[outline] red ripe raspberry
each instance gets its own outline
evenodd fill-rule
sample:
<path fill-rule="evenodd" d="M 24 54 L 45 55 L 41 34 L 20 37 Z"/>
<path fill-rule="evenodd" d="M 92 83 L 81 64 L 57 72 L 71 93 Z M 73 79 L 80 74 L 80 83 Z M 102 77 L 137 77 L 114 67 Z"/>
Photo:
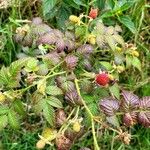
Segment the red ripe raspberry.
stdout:
<path fill-rule="evenodd" d="M 96 79 L 95 80 L 98 85 L 106 86 L 109 82 L 109 78 L 108 74 L 104 73 L 99 73 L 96 77 Z"/>
<path fill-rule="evenodd" d="M 98 9 L 96 7 L 94 10 L 92 7 L 89 13 L 89 17 L 93 18 L 94 19 L 97 17 L 98 13 Z"/>

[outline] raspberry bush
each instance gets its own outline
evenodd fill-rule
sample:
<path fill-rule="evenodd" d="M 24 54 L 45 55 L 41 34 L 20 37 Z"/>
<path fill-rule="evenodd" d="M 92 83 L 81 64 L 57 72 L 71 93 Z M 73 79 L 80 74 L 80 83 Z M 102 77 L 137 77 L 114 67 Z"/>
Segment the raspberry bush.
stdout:
<path fill-rule="evenodd" d="M 48 146 L 52 147 L 59 150 L 66 150 L 73 149 L 76 143 L 80 143 L 82 139 L 90 137 L 90 142 L 84 145 L 80 150 L 98 150 L 105 148 L 101 145 L 101 141 L 106 131 L 115 133 L 114 141 L 118 141 L 126 145 L 130 144 L 132 136 L 130 129 L 138 124 L 146 128 L 150 128 L 150 96 L 140 97 L 137 91 L 137 86 L 131 88 L 126 84 L 129 76 L 129 70 L 133 70 L 134 73 L 141 74 L 144 63 L 141 59 L 139 51 L 136 46 L 136 43 L 130 42 L 126 42 L 121 35 L 122 31 L 121 26 L 117 24 L 110 26 L 106 25 L 102 20 L 97 18 L 100 12 L 97 8 L 92 7 L 87 14 L 83 13 L 78 16 L 74 15 L 70 15 L 69 19 L 65 23 L 65 29 L 61 30 L 54 28 L 39 17 L 36 17 L 23 23 L 13 31 L 14 33 L 13 40 L 20 50 L 17 54 L 17 60 L 13 62 L 8 66 L 2 66 L 0 72 L 0 130 L 11 127 L 16 130 L 35 124 L 36 128 L 40 128 L 36 145 L 36 149 L 43 149 Z M 138 86 L 142 87 L 143 82 Z M 133 93 L 135 90 L 136 94 Z"/>

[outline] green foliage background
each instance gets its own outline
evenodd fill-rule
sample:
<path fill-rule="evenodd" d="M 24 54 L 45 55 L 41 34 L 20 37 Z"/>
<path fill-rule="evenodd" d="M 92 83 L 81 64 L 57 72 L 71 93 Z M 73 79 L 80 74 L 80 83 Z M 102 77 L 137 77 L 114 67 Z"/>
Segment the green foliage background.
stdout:
<path fill-rule="evenodd" d="M 115 25 L 117 21 L 117 23 L 122 26 L 123 30 L 123 38 L 127 41 L 134 42 L 138 47 L 140 54 L 140 58 L 143 62 L 141 63 L 146 63 L 146 67 L 141 69 L 141 73 L 142 81 L 138 80 L 139 76 L 136 72 L 136 70 L 129 69 L 125 76 L 129 78 L 123 78 L 125 86 L 126 86 L 131 90 L 133 90 L 141 96 L 145 96 L 149 95 L 150 91 L 149 77 L 150 73 L 149 65 L 150 59 L 150 26 L 149 28 L 150 20 L 150 5 L 148 1 L 144 0 L 77 0 L 34 0 L 36 1 L 25 0 L 19 1 L 21 0 L 12 0 L 12 4 L 8 5 L 8 8 L 3 8 L 0 4 L 0 65 L 10 65 L 16 58 L 17 53 L 20 52 L 20 48 L 14 43 L 13 38 L 14 29 L 22 24 L 25 19 L 29 20 L 36 16 L 40 16 L 46 20 L 51 26 L 64 30 L 66 21 L 71 14 L 78 15 L 84 12 L 88 13 L 91 6 L 99 8 L 99 12 L 100 14 L 97 19 L 102 19 L 106 25 Z M 41 131 L 41 129 L 33 130 L 34 126 L 29 128 L 21 129 L 18 131 L 7 129 L 1 132 L 0 137 L 0 150 L 34 150 L 37 138 L 37 133 Z M 99 144 L 102 145 L 101 149 L 104 150 L 149 150 L 150 144 L 149 140 L 150 138 L 150 130 L 137 126 L 133 129 L 131 129 L 134 139 L 131 145 L 127 146 L 113 141 L 113 139 L 115 136 L 114 132 L 106 131 L 103 137 L 99 136 L 100 141 Z M 83 145 L 84 147 L 85 143 L 90 146 L 92 144 L 91 135 L 87 134 L 84 138 L 81 138 L 79 142 L 74 145 L 73 150 L 79 149 Z M 19 123 L 15 118 L 14 112 L 8 115 L 12 126 L 17 129 Z M 34 122 L 35 126 L 38 124 L 38 119 L 33 117 L 31 118 L 27 118 L 27 122 Z M 14 79 L 12 75 L 7 82 L 12 84 L 8 84 L 8 86 L 14 86 L 13 83 Z M 47 147 L 46 150 L 53 149 L 48 147 Z M 17 70 L 13 72 L 14 76 Z M 47 115 L 50 113 L 46 112 L 44 113 Z M 94 102 L 86 102 L 90 104 Z M 58 107 L 61 107 L 60 104 L 58 104 Z M 0 119 L 5 120 L 5 118 L 0 118 Z M 52 124 L 51 120 L 48 121 Z M 45 108 L 46 103 L 43 107 Z M 2 80 L 1 76 L 0 80 Z"/>

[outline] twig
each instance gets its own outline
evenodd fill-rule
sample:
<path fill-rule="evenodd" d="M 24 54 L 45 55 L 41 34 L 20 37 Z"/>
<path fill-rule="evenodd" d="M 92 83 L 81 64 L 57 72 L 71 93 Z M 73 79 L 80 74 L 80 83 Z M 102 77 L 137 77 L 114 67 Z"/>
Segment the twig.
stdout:
<path fill-rule="evenodd" d="M 86 110 L 89 115 L 91 120 L 92 130 L 93 137 L 94 143 L 94 149 L 96 150 L 100 150 L 100 146 L 99 148 L 98 144 L 95 132 L 94 118 L 94 117 L 90 110 L 83 99 L 82 99 L 79 86 L 78 83 L 78 79 L 75 79 L 75 83 L 78 94 L 81 98 L 81 100 Z"/>

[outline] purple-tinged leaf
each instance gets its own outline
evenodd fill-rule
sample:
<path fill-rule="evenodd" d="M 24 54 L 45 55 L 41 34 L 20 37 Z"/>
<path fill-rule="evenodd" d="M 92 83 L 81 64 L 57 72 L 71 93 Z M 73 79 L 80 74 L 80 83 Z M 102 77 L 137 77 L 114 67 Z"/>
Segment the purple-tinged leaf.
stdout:
<path fill-rule="evenodd" d="M 100 101 L 99 105 L 104 114 L 108 115 L 109 116 L 113 116 L 115 113 L 119 108 L 119 101 L 115 99 L 111 98 L 105 98 Z"/>
<path fill-rule="evenodd" d="M 65 121 L 66 119 L 66 115 L 63 109 L 58 109 L 56 113 L 56 125 L 59 127 L 61 127 Z"/>
<path fill-rule="evenodd" d="M 54 51 L 55 52 L 51 52 L 47 54 L 43 57 L 44 63 L 45 61 L 48 66 L 49 66 L 53 65 L 51 66 L 57 65 L 60 61 L 60 57 L 58 53 Z"/>
<path fill-rule="evenodd" d="M 71 40 L 67 39 L 65 39 L 65 50 L 68 52 L 70 52 L 75 49 L 76 45 L 75 47 L 75 42 Z"/>
<path fill-rule="evenodd" d="M 62 39 L 58 39 L 55 44 L 56 46 L 57 52 L 59 52 L 59 53 L 63 51 L 64 50 L 66 46 L 64 40 Z"/>
<path fill-rule="evenodd" d="M 65 59 L 65 64 L 67 68 L 67 69 L 72 70 L 74 70 L 76 66 L 78 61 L 78 57 L 77 57 L 73 55 L 68 55 Z"/>
<path fill-rule="evenodd" d="M 144 96 L 146 97 L 142 97 L 139 103 L 139 106 L 140 108 L 145 110 L 146 109 L 150 109 L 150 96 Z"/>
<path fill-rule="evenodd" d="M 37 45 L 44 44 L 55 44 L 55 43 L 57 40 L 57 38 L 53 32 L 49 32 L 51 33 L 48 33 L 40 37 L 37 41 Z"/>
<path fill-rule="evenodd" d="M 78 94 L 76 90 L 71 90 L 73 91 L 66 92 L 65 97 L 65 99 L 69 104 L 74 105 L 82 105 L 82 102 L 79 95 Z"/>
<path fill-rule="evenodd" d="M 141 124 L 145 127 L 150 127 L 150 112 L 145 112 L 141 111 L 138 115 L 138 122 Z"/>
<path fill-rule="evenodd" d="M 138 122 L 144 126 L 145 127 L 150 127 L 150 96 L 146 96 L 142 98 L 141 99 L 139 103 L 139 108 L 141 111 L 140 113 L 139 111 L 138 118 Z"/>
<path fill-rule="evenodd" d="M 92 45 L 88 44 L 85 44 L 81 46 L 77 49 L 77 53 L 82 54 L 89 54 L 93 53 L 93 51 L 94 49 Z"/>
<path fill-rule="evenodd" d="M 121 104 L 122 109 L 126 112 L 128 112 L 130 110 L 137 108 L 139 104 L 139 97 L 131 92 L 129 91 L 124 91 L 126 90 L 122 91 L 122 94 L 123 98 Z"/>
<path fill-rule="evenodd" d="M 127 127 L 134 126 L 132 125 L 136 124 L 137 120 L 137 113 L 136 112 L 132 112 L 130 113 L 125 113 L 123 117 L 123 122 Z"/>

